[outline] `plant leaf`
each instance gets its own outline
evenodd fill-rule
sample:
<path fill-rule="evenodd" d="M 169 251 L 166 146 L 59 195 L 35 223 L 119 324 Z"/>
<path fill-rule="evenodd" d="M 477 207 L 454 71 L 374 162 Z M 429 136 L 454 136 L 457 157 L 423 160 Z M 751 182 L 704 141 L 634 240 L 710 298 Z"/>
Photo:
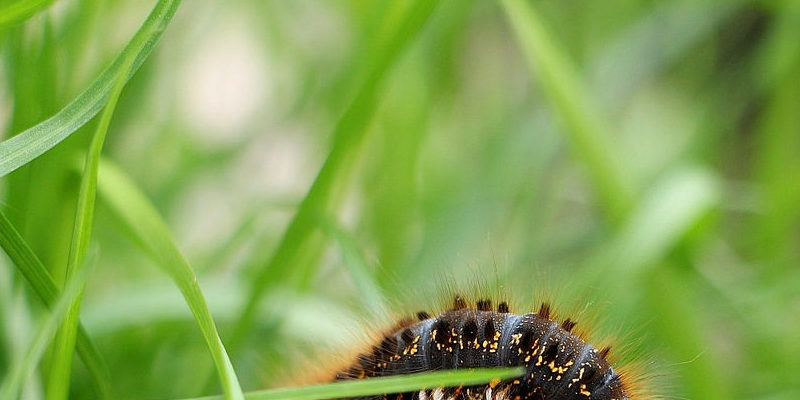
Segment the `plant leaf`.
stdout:
<path fill-rule="evenodd" d="M 52 305 L 50 313 L 37 327 L 36 333 L 22 359 L 11 366 L 10 371 L 0 388 L 0 400 L 14 400 L 23 384 L 33 373 L 36 365 L 41 358 L 60 321 L 64 318 L 69 306 L 79 298 L 91 269 L 84 267 L 79 270 L 67 284 L 57 301 Z"/>
<path fill-rule="evenodd" d="M 4 250 L 43 302 L 51 310 L 59 297 L 59 292 L 51 275 L 37 256 L 4 214 L 0 210 L 0 245 Z M 79 324 L 77 336 L 76 348 L 92 378 L 95 390 L 99 397 L 106 398 L 110 397 L 109 385 L 110 379 L 107 367 L 98 350 L 89 337 L 87 332 L 83 326 Z"/>
<path fill-rule="evenodd" d="M 173 16 L 181 0 L 160 0 L 132 39 L 107 68 L 93 81 L 91 85 L 66 106 L 50 118 L 0 143 L 0 178 L 10 173 L 51 149 L 86 123 L 100 111 L 107 101 L 114 84 L 122 75 L 127 80 L 136 72 L 154 48 Z M 125 61 L 130 58 L 134 60 L 132 68 L 125 68 Z"/>
<path fill-rule="evenodd" d="M 145 248 L 155 261 L 173 280 L 181 291 L 199 326 L 208 346 L 217 369 L 226 400 L 240 400 L 244 398 L 238 380 L 220 337 L 194 272 L 177 247 L 167 226 L 151 203 L 129 178 L 110 161 L 101 160 L 98 178 L 101 197 L 109 206 L 112 211 Z"/>
<path fill-rule="evenodd" d="M 0 5 L 0 29 L 3 29 L 11 25 L 21 22 L 34 15 L 40 11 L 50 6 L 55 0 L 17 0 L 19 1 L 4 2 L 4 4 Z"/>
<path fill-rule="evenodd" d="M 106 135 L 119 98 L 127 81 L 127 75 L 134 62 L 132 55 L 128 55 L 122 70 L 123 74 L 119 76 L 103 112 L 99 123 L 90 143 L 81 180 L 66 272 L 66 280 L 72 280 L 84 263 L 91 236 L 97 187 L 97 177 L 99 161 Z M 71 369 L 82 297 L 82 288 L 70 306 L 68 312 L 56 337 L 48 379 L 47 398 L 53 400 L 62 400 L 68 397 Z"/>
<path fill-rule="evenodd" d="M 325 384 L 249 392 L 244 395 L 247 400 L 305 400 L 328 399 L 368 396 L 379 394 L 406 392 L 437 387 L 481 385 L 496 379 L 508 379 L 520 376 L 525 372 L 522 367 L 506 368 L 461 369 L 382 377 Z M 221 396 L 211 396 L 185 400 L 219 400 Z"/>
<path fill-rule="evenodd" d="M 230 345 L 234 352 L 242 337 L 252 324 L 258 304 L 270 287 L 292 276 L 301 283 L 294 282 L 298 286 L 314 275 L 309 269 L 314 265 L 306 260 L 320 251 L 317 218 L 333 211 L 340 202 L 346 184 L 344 180 L 358 156 L 358 151 L 366 136 L 368 123 L 371 119 L 378 104 L 378 96 L 388 71 L 406 47 L 419 33 L 432 14 L 438 4 L 439 0 L 421 0 L 409 6 L 396 28 L 387 35 L 385 41 L 381 41 L 367 63 L 366 79 L 353 100 L 338 122 L 334 131 L 333 146 L 307 194 L 301 202 L 297 212 L 289 224 L 275 252 L 258 272 L 246 304 L 234 330 Z"/>
<path fill-rule="evenodd" d="M 521 49 L 531 69 L 531 73 L 541 82 L 542 88 L 551 101 L 565 126 L 564 132 L 575 153 L 583 163 L 597 194 L 614 222 L 619 222 L 625 216 L 632 201 L 632 193 L 628 177 L 622 172 L 626 170 L 618 164 L 621 158 L 614 156 L 614 148 L 609 141 L 610 137 L 606 122 L 601 116 L 599 108 L 589 100 L 591 98 L 577 77 L 580 75 L 564 53 L 558 49 L 562 47 L 555 42 L 530 3 L 522 0 L 503 0 L 504 8 L 519 41 Z"/>

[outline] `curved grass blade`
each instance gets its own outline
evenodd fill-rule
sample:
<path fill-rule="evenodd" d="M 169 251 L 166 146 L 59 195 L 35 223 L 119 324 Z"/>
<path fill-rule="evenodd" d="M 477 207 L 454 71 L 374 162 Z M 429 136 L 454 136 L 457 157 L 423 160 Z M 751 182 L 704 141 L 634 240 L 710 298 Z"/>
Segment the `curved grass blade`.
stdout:
<path fill-rule="evenodd" d="M 573 149 L 584 164 L 598 197 L 613 221 L 618 223 L 625 216 L 632 201 L 632 192 L 628 176 L 623 173 L 624 169 L 618 163 L 621 158 L 615 157 L 608 133 L 610 132 L 597 107 L 589 101 L 589 97 L 577 78 L 579 74 L 554 41 L 530 3 L 523 0 L 503 0 L 504 8 L 519 41 L 521 49 L 530 67 L 535 68 L 545 94 L 549 97 L 566 128 L 564 132 Z"/>
<path fill-rule="evenodd" d="M 19 0 L 17 1 L 8 2 L 0 5 L 0 29 L 3 29 L 11 25 L 21 22 L 34 15 L 40 11 L 50 6 L 55 0 Z"/>
<path fill-rule="evenodd" d="M 41 261 L 4 214 L 0 210 L 0 245 L 43 302 L 51 310 L 59 297 L 59 292 L 52 277 Z M 107 367 L 98 350 L 89 337 L 87 332 L 83 326 L 79 323 L 76 344 L 76 349 L 91 376 L 95 391 L 102 399 L 110 396 L 110 379 Z"/>
<path fill-rule="evenodd" d="M 65 289 L 56 302 L 52 305 L 50 313 L 40 324 L 36 329 L 36 333 L 22 359 L 11 366 L 9 372 L 0 388 L 0 400 L 12 400 L 16 398 L 24 382 L 30 378 L 34 371 L 36 365 L 47 348 L 48 343 L 53 336 L 60 321 L 65 318 L 69 306 L 79 298 L 91 269 L 84 267 L 79 270 L 67 284 Z"/>
<path fill-rule="evenodd" d="M 247 400 L 310 400 L 343 398 L 375 395 L 380 394 L 405 392 L 442 387 L 479 385 L 495 380 L 511 379 L 520 376 L 524 373 L 524 369 L 519 367 L 512 368 L 494 368 L 451 370 L 415 374 L 391 376 L 316 385 L 249 392 L 244 395 Z M 185 400 L 219 400 L 222 396 L 211 396 Z"/>
<path fill-rule="evenodd" d="M 150 202 L 126 175 L 109 161 L 101 160 L 98 178 L 100 195 L 112 211 L 144 247 L 154 260 L 173 280 L 181 291 L 199 326 L 208 346 L 217 369 L 226 400 L 243 400 L 243 394 L 229 357 L 220 338 L 215 324 L 193 270 L 178 249 L 166 224 Z"/>
<path fill-rule="evenodd" d="M 115 82 L 123 75 L 126 81 L 136 72 L 151 52 L 172 18 L 181 0 L 160 0 L 132 39 L 107 68 L 93 81 L 91 85 L 66 106 L 50 118 L 0 143 L 0 177 L 7 175 L 55 146 L 95 116 L 105 104 Z M 129 58 L 134 60 L 132 68 L 126 68 L 125 63 Z"/>
<path fill-rule="evenodd" d="M 97 188 L 97 178 L 99 161 L 106 135 L 118 101 L 122 91 L 127 81 L 127 76 L 134 60 L 130 54 L 122 70 L 123 74 L 119 76 L 103 112 L 99 123 L 90 143 L 87 153 L 79 190 L 75 219 L 66 270 L 66 280 L 72 280 L 84 264 L 91 236 Z M 82 288 L 70 306 L 68 312 L 56 337 L 47 385 L 47 399 L 52 400 L 62 400 L 68 397 L 71 369 L 80 312 L 80 305 L 82 298 Z"/>

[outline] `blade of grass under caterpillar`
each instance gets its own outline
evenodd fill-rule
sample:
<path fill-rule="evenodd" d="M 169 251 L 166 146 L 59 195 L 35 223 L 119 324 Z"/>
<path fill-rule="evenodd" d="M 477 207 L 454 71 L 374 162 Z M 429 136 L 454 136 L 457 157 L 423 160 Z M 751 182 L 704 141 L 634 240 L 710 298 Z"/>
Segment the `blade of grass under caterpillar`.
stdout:
<path fill-rule="evenodd" d="M 461 385 L 467 386 L 484 384 L 497 379 L 502 380 L 521 376 L 524 372 L 524 368 L 491 368 L 439 371 L 356 380 L 326 384 L 256 391 L 245 393 L 245 400 L 306 400 L 329 399 L 364 396 L 391 393 L 406 392 L 439 387 L 453 387 Z M 221 400 L 221 396 L 211 396 L 183 400 Z"/>

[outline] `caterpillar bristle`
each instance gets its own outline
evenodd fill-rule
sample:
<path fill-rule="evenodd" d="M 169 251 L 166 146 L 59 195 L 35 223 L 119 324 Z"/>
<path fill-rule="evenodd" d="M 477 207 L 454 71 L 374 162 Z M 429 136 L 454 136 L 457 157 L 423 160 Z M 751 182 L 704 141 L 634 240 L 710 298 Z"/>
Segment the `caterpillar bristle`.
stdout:
<path fill-rule="evenodd" d="M 381 342 L 379 346 L 376 348 L 378 356 L 377 355 L 376 359 L 380 359 L 384 356 L 388 354 L 390 355 L 394 353 L 398 345 L 397 339 L 393 336 L 386 336 Z M 372 354 L 377 354 L 374 350 Z"/>
<path fill-rule="evenodd" d="M 453 308 L 451 309 L 455 311 L 459 310 L 466 309 L 468 306 L 466 301 L 462 297 L 457 295 L 454 299 L 453 304 Z"/>
<path fill-rule="evenodd" d="M 500 313 L 509 313 L 510 311 L 509 304 L 504 301 L 500 303 L 499 303 L 497 311 Z"/>
<path fill-rule="evenodd" d="M 570 318 L 567 318 L 567 319 L 563 321 L 562 326 L 566 332 L 571 332 L 574 327 L 576 326 L 577 322 L 572 321 Z"/>
<path fill-rule="evenodd" d="M 416 315 L 418 320 L 421 321 L 431 318 L 431 316 L 428 312 L 424 311 L 418 311 Z"/>
<path fill-rule="evenodd" d="M 610 353 L 611 347 L 612 346 L 607 346 L 600 350 L 599 354 L 602 359 L 607 359 L 608 354 Z"/>
<path fill-rule="evenodd" d="M 399 319 L 392 330 L 393 332 L 412 325 L 416 322 L 412 319 L 407 317 L 402 317 L 404 318 Z"/>
<path fill-rule="evenodd" d="M 544 302 L 546 303 L 542 303 L 537 313 L 539 317 L 540 317 L 544 319 L 549 319 L 550 315 L 550 307 L 549 303 Z"/>
<path fill-rule="evenodd" d="M 487 299 L 479 299 L 476 304 L 478 312 L 479 311 L 491 311 L 492 309 L 492 304 L 491 300 Z"/>

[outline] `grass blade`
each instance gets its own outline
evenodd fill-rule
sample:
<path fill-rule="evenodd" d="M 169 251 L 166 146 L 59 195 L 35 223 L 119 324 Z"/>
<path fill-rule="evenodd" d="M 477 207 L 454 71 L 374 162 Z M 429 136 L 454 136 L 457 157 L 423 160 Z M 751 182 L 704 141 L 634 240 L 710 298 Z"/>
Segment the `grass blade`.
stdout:
<path fill-rule="evenodd" d="M 80 185 L 70 248 L 66 269 L 66 279 L 71 282 L 84 264 L 91 236 L 96 197 L 98 166 L 105 138 L 120 95 L 127 81 L 128 74 L 134 61 L 133 56 L 129 55 L 109 99 L 88 149 Z M 82 288 L 70 306 L 68 312 L 56 337 L 47 385 L 47 400 L 62 400 L 68 397 L 72 363 L 80 312 Z M 139 44 L 133 41 L 134 46 Z"/>
<path fill-rule="evenodd" d="M 6 3 L 0 5 L 0 29 L 3 29 L 11 25 L 21 22 L 34 15 L 40 11 L 50 6 L 55 0 L 20 0 Z"/>
<path fill-rule="evenodd" d="M 600 287 L 613 287 L 627 280 L 640 279 L 646 269 L 665 257 L 669 251 L 674 247 L 711 212 L 719 206 L 721 191 L 719 179 L 711 172 L 701 167 L 691 166 L 677 167 L 658 182 L 645 194 L 609 246 L 604 249 L 581 275 L 580 279 Z"/>
<path fill-rule="evenodd" d="M 200 328 L 208 346 L 217 369 L 226 400 L 240 400 L 244 398 L 235 372 L 218 333 L 217 329 L 193 270 L 178 249 L 167 226 L 150 202 L 124 173 L 108 161 L 101 161 L 99 172 L 99 187 L 101 196 L 111 209 L 134 235 L 150 254 L 158 265 L 172 278 L 182 293 Z"/>
<path fill-rule="evenodd" d="M 287 228 L 274 254 L 258 272 L 248 298 L 231 340 L 231 347 L 234 351 L 242 338 L 252 325 L 259 302 L 271 286 L 287 280 L 290 275 L 304 279 L 312 277 L 309 263 L 303 261 L 303 257 L 314 252 L 308 250 L 309 244 L 313 242 L 318 225 L 315 219 L 334 210 L 346 185 L 344 179 L 357 156 L 357 151 L 366 136 L 367 126 L 378 104 L 377 98 L 388 71 L 406 47 L 416 37 L 430 17 L 438 4 L 439 0 L 422 0 L 411 5 L 396 28 L 378 48 L 368 67 L 366 78 L 349 107 L 338 122 L 334 131 L 333 147 L 294 217 Z"/>
<path fill-rule="evenodd" d="M 451 370 L 414 374 L 383 377 L 326 384 L 248 392 L 244 395 L 247 400 L 306 400 L 327 399 L 366 396 L 387 393 L 407 392 L 438 387 L 480 385 L 496 379 L 503 380 L 520 376 L 525 372 L 521 367 L 513 368 L 495 368 Z M 211 396 L 185 400 L 219 400 L 221 396 Z"/>
<path fill-rule="evenodd" d="M 0 210 L 0 245 L 4 250 L 43 302 L 52 310 L 59 296 L 59 291 L 52 277 L 41 261 L 4 214 Z M 90 373 L 95 390 L 100 398 L 110 396 L 109 385 L 110 379 L 106 365 L 96 347 L 89 337 L 84 327 L 79 324 L 76 345 L 77 351 Z"/>
<path fill-rule="evenodd" d="M 606 270 L 606 274 L 614 276 L 630 276 L 635 274 L 637 269 L 664 258 L 667 252 L 691 231 L 710 212 L 719 206 L 721 195 L 721 185 L 714 173 L 704 168 L 695 166 L 676 167 L 655 184 L 641 200 L 620 232 L 615 244 L 615 255 L 613 263 L 615 270 L 613 274 Z"/>
<path fill-rule="evenodd" d="M 160 0 L 132 39 L 110 65 L 93 81 L 91 85 L 66 106 L 50 118 L 0 143 L 0 177 L 4 176 L 29 162 L 55 146 L 95 116 L 106 103 L 115 82 L 122 76 L 126 81 L 136 72 L 151 52 L 169 23 L 181 0 Z M 134 60 L 131 69 L 124 66 L 129 58 Z"/>
<path fill-rule="evenodd" d="M 376 281 L 374 270 L 369 264 L 361 247 L 357 240 L 336 221 L 331 218 L 326 218 L 321 222 L 323 231 L 334 240 L 338 246 L 345 268 L 347 268 L 360 296 L 371 312 L 379 316 L 381 312 L 385 312 L 384 303 L 384 297 Z"/>
<path fill-rule="evenodd" d="M 575 68 L 554 40 L 533 8 L 532 4 L 523 0 L 503 0 L 503 6 L 516 34 L 522 50 L 530 67 L 536 70 L 544 92 L 549 97 L 566 128 L 564 132 L 573 149 L 582 161 L 600 200 L 613 221 L 619 222 L 625 215 L 632 201 L 632 195 L 628 177 L 623 173 L 624 169 L 618 163 L 621 158 L 614 155 L 613 147 L 609 141 L 609 131 L 597 107 L 587 99 L 591 98 L 576 77 L 580 76 Z"/>
<path fill-rule="evenodd" d="M 0 400 L 12 400 L 16 398 L 24 382 L 28 380 L 33 373 L 36 365 L 41 358 L 56 330 L 60 321 L 64 319 L 69 306 L 79 298 L 89 274 L 91 268 L 81 268 L 68 283 L 65 289 L 51 308 L 50 314 L 44 319 L 36 329 L 36 333 L 22 359 L 17 363 L 11 366 L 9 373 L 0 388 Z"/>

